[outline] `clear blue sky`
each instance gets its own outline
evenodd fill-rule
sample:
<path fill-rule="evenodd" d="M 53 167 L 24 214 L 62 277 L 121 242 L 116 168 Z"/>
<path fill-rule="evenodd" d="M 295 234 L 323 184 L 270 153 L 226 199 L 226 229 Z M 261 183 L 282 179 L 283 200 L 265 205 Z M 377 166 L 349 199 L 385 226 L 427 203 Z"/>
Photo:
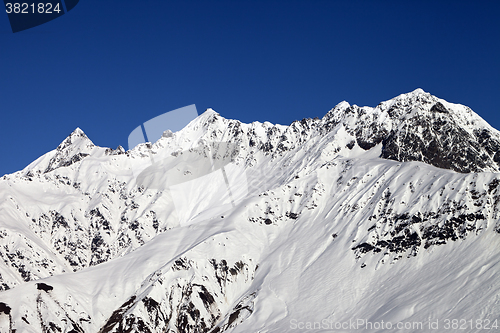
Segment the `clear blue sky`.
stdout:
<path fill-rule="evenodd" d="M 114 147 L 121 145 L 127 148 L 127 137 L 136 126 L 167 111 L 195 103 L 200 112 L 211 106 L 224 117 L 250 122 L 255 120 L 286 124 L 307 117 L 321 117 L 339 102 L 345 99 L 352 104 L 374 106 L 380 102 L 419 87 L 451 102 L 468 105 L 496 128 L 500 128 L 500 1 L 313 1 L 253 1 L 82 0 L 70 13 L 44 25 L 15 34 L 11 32 L 6 13 L 0 16 L 0 106 L 1 114 L 0 175 L 21 169 L 41 155 L 53 149 L 77 127 L 81 127 L 96 145 Z"/>

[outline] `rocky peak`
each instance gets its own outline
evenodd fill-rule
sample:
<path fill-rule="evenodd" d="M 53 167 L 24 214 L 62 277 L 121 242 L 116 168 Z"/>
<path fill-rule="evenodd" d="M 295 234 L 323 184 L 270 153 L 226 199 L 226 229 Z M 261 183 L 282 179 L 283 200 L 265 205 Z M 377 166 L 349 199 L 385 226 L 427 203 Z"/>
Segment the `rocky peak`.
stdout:
<path fill-rule="evenodd" d="M 403 94 L 392 99 L 381 103 L 374 108 L 368 107 L 361 107 L 344 102 L 340 103 L 323 118 L 323 130 L 329 132 L 337 126 L 343 126 L 349 134 L 356 137 L 358 146 L 366 150 L 370 149 L 379 143 L 383 144 L 382 153 L 380 157 L 403 162 L 408 161 L 421 161 L 442 168 L 449 169 L 459 172 L 479 172 L 484 171 L 495 172 L 500 170 L 500 134 L 469 108 L 462 105 L 449 103 L 430 94 L 419 88 L 409 93 Z"/>
<path fill-rule="evenodd" d="M 93 143 L 80 128 L 76 128 L 56 149 L 56 153 L 50 160 L 44 172 L 44 174 L 60 167 L 72 165 L 74 163 L 80 161 L 91 153 L 96 146 Z"/>
<path fill-rule="evenodd" d="M 78 144 L 83 142 L 86 146 L 95 146 L 92 142 L 86 135 L 78 126 L 57 148 L 58 152 L 64 150 L 73 145 Z"/>

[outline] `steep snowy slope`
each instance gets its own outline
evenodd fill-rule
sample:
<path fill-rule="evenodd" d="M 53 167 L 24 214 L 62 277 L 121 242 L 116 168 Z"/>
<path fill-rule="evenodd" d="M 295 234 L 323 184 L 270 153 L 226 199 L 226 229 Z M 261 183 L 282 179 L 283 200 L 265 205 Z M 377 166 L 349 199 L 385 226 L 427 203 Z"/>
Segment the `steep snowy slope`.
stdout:
<path fill-rule="evenodd" d="M 453 319 L 464 320 L 468 332 L 479 332 L 486 326 L 500 325 L 500 280 L 494 276 L 500 272 L 500 154 L 500 134 L 467 107 L 446 102 L 418 89 L 371 108 L 340 103 L 322 119 L 305 119 L 285 126 L 262 123 L 245 124 L 223 118 L 210 109 L 177 133 L 166 131 L 160 141 L 140 145 L 131 150 L 96 147 L 78 128 L 55 150 L 44 155 L 23 170 L 0 179 L 0 293 L 0 331 L 35 332 L 269 332 L 339 330 L 385 331 L 389 322 L 395 331 L 419 332 L 445 328 Z"/>

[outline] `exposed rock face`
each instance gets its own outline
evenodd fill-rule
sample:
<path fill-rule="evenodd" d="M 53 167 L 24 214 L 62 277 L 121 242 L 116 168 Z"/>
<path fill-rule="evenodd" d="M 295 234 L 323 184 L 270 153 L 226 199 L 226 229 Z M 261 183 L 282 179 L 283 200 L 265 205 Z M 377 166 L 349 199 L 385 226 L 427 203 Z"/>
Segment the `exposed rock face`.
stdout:
<path fill-rule="evenodd" d="M 343 124 L 351 135 L 355 136 L 357 144 L 365 150 L 370 149 L 381 142 L 383 146 L 380 157 L 403 162 L 410 161 L 420 161 L 441 168 L 448 169 L 463 173 L 487 171 L 498 172 L 500 166 L 499 162 L 500 137 L 498 133 L 467 107 L 448 103 L 417 88 L 413 93 L 401 95 L 389 101 L 381 103 L 375 108 L 351 106 L 344 102 L 340 104 L 324 117 L 329 120 L 327 128 Z"/>
<path fill-rule="evenodd" d="M 500 134 L 467 107 L 447 102 L 418 89 L 370 108 L 340 103 L 321 119 L 304 119 L 285 126 L 262 123 L 245 124 L 225 119 L 210 109 L 180 132 L 167 132 L 155 143 L 146 143 L 127 151 L 120 147 L 115 150 L 95 146 L 79 128 L 56 148 L 15 174 L 4 176 L 0 181 L 0 331 L 83 332 L 163 332 L 286 331 L 301 320 L 305 323 L 314 316 L 336 321 L 347 320 L 345 312 L 364 318 L 384 319 L 382 312 L 400 320 L 428 320 L 429 316 L 452 313 L 461 318 L 488 314 L 492 319 L 500 316 L 495 290 L 500 291 L 500 283 L 491 277 L 500 270 L 500 199 Z M 153 181 L 140 183 L 134 170 L 147 168 L 152 160 L 161 163 Z M 405 295 L 408 291 L 427 296 L 428 312 L 400 311 L 421 307 L 422 301 Z M 186 198 L 168 186 L 193 182 Z M 200 178 L 221 171 L 225 165 L 224 174 L 203 183 Z M 475 277 L 475 282 L 465 289 L 463 276 Z M 206 166 L 219 165 L 212 173 L 202 172 Z M 432 278 L 437 287 L 420 282 Z M 471 311 L 481 302 L 480 313 Z M 231 200 L 222 199 L 231 190 Z M 476 299 L 466 295 L 484 295 Z M 448 281 L 451 274 L 457 283 Z"/>

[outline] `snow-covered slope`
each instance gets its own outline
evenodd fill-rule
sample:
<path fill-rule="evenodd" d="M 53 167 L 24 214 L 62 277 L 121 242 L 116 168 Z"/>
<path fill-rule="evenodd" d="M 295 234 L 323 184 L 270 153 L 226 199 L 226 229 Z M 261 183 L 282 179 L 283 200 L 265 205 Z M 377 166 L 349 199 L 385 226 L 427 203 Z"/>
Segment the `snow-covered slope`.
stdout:
<path fill-rule="evenodd" d="M 97 147 L 78 128 L 60 146 L 15 174 L 3 176 L 0 185 L 0 332 L 253 332 L 388 330 L 411 332 L 446 330 L 455 318 L 472 333 L 500 322 L 500 280 L 494 277 L 500 272 L 500 134 L 468 108 L 447 102 L 418 89 L 371 108 L 340 103 L 321 119 L 305 119 L 285 126 L 262 123 L 243 124 L 235 120 L 228 120 L 209 109 L 178 133 L 166 131 L 158 142 L 141 144 L 130 151 Z"/>

